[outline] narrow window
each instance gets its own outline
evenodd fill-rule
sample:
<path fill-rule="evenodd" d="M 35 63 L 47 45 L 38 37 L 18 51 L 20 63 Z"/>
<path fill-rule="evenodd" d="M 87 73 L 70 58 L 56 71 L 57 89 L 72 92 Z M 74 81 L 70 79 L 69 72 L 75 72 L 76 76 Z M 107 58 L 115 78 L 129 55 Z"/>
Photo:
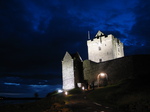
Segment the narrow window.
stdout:
<path fill-rule="evenodd" d="M 99 50 L 101 50 L 101 47 L 99 45 Z"/>
<path fill-rule="evenodd" d="M 102 59 L 99 59 L 99 62 L 102 62 Z"/>

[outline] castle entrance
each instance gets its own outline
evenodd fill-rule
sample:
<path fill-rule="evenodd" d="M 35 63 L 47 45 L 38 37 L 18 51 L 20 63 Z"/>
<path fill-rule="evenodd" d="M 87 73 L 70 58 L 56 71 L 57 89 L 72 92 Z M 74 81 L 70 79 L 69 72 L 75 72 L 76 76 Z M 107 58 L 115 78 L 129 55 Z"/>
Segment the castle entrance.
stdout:
<path fill-rule="evenodd" d="M 98 73 L 97 79 L 98 87 L 106 86 L 108 83 L 108 77 L 106 73 L 100 73 L 99 75 Z"/>

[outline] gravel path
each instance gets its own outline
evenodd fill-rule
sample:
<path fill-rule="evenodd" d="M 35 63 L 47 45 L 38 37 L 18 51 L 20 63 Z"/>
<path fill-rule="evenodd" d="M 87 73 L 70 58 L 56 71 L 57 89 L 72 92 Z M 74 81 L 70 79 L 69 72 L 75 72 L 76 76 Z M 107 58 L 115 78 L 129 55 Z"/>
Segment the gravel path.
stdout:
<path fill-rule="evenodd" d="M 68 107 L 74 112 L 115 112 L 117 111 L 113 111 L 113 109 L 107 106 L 101 104 L 95 103 L 97 102 L 92 102 L 86 98 L 86 94 L 84 93 L 85 94 L 80 94 L 72 96 L 68 96 L 71 97 L 66 101 L 65 102 L 67 107 Z"/>

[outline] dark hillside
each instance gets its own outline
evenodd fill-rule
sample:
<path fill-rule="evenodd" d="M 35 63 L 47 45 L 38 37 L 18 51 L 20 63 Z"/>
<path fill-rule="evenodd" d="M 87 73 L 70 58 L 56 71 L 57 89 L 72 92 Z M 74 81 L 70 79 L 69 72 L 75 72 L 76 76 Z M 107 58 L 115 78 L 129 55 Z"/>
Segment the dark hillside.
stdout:
<path fill-rule="evenodd" d="M 111 106 L 115 108 L 116 110 L 126 112 L 149 112 L 150 110 L 150 90 L 149 88 L 150 82 L 148 78 L 142 78 L 141 80 L 141 77 L 138 77 L 134 79 L 130 79 L 122 81 L 119 83 L 115 85 L 109 86 L 102 88 L 96 90 L 90 93 L 88 97 L 93 101 L 95 101 L 99 103 L 103 103 Z"/>

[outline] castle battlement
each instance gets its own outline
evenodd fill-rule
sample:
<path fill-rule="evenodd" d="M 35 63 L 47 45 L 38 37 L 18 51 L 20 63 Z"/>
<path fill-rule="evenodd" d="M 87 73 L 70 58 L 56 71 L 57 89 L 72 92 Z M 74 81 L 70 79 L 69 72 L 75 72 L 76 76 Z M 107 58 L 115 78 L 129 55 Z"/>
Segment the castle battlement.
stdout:
<path fill-rule="evenodd" d="M 89 40 L 87 41 L 88 51 L 89 60 L 96 62 L 100 62 L 114 59 L 121 57 L 125 56 L 124 55 L 123 47 L 123 43 L 121 43 L 121 41 L 113 36 L 114 35 L 110 34 L 106 36 L 100 31 L 98 31 L 94 39 L 93 40 Z"/>
<path fill-rule="evenodd" d="M 94 42 L 92 43 L 99 42 L 100 42 L 101 45 L 103 42 L 109 41 L 113 41 L 119 45 L 121 44 L 122 46 L 123 44 L 120 40 L 116 38 L 111 34 L 110 34 L 106 36 L 96 37 L 94 39 L 86 41 L 88 42 L 86 43 L 91 43 Z M 87 44 L 89 45 L 91 44 Z"/>

